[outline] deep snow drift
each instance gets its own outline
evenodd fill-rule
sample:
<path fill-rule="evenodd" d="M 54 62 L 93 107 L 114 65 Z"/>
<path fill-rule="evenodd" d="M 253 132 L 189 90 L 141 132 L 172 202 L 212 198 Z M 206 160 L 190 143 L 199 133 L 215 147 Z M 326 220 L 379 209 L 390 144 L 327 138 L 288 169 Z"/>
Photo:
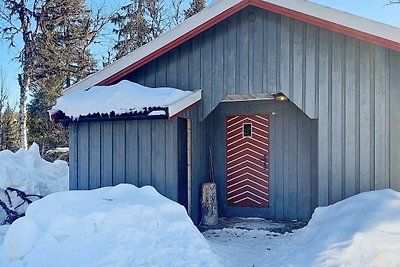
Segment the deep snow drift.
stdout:
<path fill-rule="evenodd" d="M 55 193 L 48 196 L 31 204 L 26 212 L 26 216 L 13 223 L 6 234 L 3 247 L 0 252 L 0 266 L 103 266 L 220 266 L 208 244 L 189 218 L 184 207 L 160 195 L 153 187 L 147 186 L 140 188 L 130 185 L 122 184 L 117 186 L 88 191 L 74 191 Z"/>
<path fill-rule="evenodd" d="M 130 185 L 120 185 L 89 191 L 74 191 L 55 193 L 35 202 L 28 208 L 26 217 L 20 219 L 11 225 L 0 248 L 0 267 L 45 266 L 190 266 L 220 266 L 218 262 L 230 267 L 292 266 L 398 266 L 400 261 L 400 193 L 388 189 L 360 194 L 330 206 L 317 209 L 307 226 L 293 233 L 279 234 L 273 232 L 275 226 L 264 228 L 262 219 L 244 219 L 244 224 L 218 230 L 211 230 L 204 233 L 208 243 L 194 226 L 183 207 L 157 193 L 155 189 L 148 186 L 140 188 Z M 0 243 L 7 228 L 0 227 Z"/>
<path fill-rule="evenodd" d="M 400 193 L 389 189 L 368 192 L 357 195 L 327 207 L 316 209 L 310 221 L 306 227 L 295 232 L 293 243 L 302 250 L 295 255 L 291 263 L 295 264 L 299 262 L 304 263 L 304 267 L 311 264 L 318 266 L 399 266 L 400 262 Z"/>
<path fill-rule="evenodd" d="M 39 149 L 38 145 L 34 143 L 28 150 L 21 149 L 14 153 L 8 150 L 0 151 L 0 190 L 0 199 L 7 203 L 8 203 L 7 195 L 6 197 L 2 191 L 8 187 L 12 187 L 21 190 L 28 194 L 34 194 L 44 196 L 54 192 L 63 191 L 68 190 L 68 166 L 66 162 L 62 161 L 56 161 L 53 163 L 47 162 L 40 157 Z M 19 204 L 15 194 L 11 194 L 12 200 L 14 206 Z M 0 224 L 4 219 L 4 214 L 0 208 Z M 18 209 L 18 211 L 24 211 L 27 206 L 23 206 Z"/>
<path fill-rule="evenodd" d="M 243 227 L 226 228 L 219 230 L 211 230 L 204 233 L 213 250 L 227 266 L 237 267 L 254 266 L 335 266 L 399 266 L 400 262 L 400 193 L 388 189 L 364 193 L 355 196 L 327 207 L 317 208 L 307 226 L 291 234 L 287 233 L 283 235 L 264 230 L 259 228 L 260 221 L 256 220 L 253 228 L 248 226 L 252 222 L 250 221 Z"/>
<path fill-rule="evenodd" d="M 142 112 L 147 108 L 166 107 L 192 94 L 193 92 L 166 87 L 154 88 L 146 87 L 136 83 L 125 80 L 123 80 L 116 84 L 109 86 L 95 86 L 87 90 L 68 93 L 57 99 L 57 102 L 50 112 L 50 116 L 60 110 L 64 112 L 66 116 L 76 119 L 82 116 L 99 113 L 102 114 L 109 114 L 114 111 L 116 115 L 133 112 Z"/>

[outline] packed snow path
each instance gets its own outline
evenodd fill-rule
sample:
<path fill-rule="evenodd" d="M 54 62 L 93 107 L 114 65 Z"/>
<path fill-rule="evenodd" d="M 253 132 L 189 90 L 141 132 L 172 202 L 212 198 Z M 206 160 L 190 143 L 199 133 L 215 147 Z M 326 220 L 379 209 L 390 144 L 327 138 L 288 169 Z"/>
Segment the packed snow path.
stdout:
<path fill-rule="evenodd" d="M 292 234 L 285 231 L 290 231 L 294 228 L 302 227 L 302 224 L 298 223 L 287 224 L 274 222 L 258 218 L 237 218 L 236 221 L 227 222 L 223 221 L 220 223 L 226 227 L 219 229 L 206 230 L 203 234 L 209 243 L 214 253 L 219 256 L 219 261 L 224 263 L 225 266 L 238 267 L 281 266 L 285 265 L 285 254 L 291 252 L 288 251 L 292 238 Z"/>
<path fill-rule="evenodd" d="M 400 260 L 400 193 L 389 189 L 362 193 L 327 207 L 321 207 L 316 209 L 308 225 L 301 229 L 285 234 L 274 233 L 270 228 L 260 228 L 260 219 L 253 221 L 243 222 L 247 225 L 234 225 L 233 227 L 207 231 L 203 233 L 214 252 L 225 266 L 257 267 L 270 266 L 380 266 L 399 266 Z M 253 223 L 254 227 L 250 227 Z"/>

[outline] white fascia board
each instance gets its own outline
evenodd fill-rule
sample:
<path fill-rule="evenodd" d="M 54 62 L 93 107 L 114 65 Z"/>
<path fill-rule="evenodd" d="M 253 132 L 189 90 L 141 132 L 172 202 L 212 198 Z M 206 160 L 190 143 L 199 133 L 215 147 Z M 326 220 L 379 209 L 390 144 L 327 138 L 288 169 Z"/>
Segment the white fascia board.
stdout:
<path fill-rule="evenodd" d="M 342 11 L 305 0 L 262 0 L 265 2 L 277 5 L 289 9 L 324 20 L 356 30 L 389 40 L 400 43 L 400 28 L 399 28 L 375 21 Z"/>
<path fill-rule="evenodd" d="M 124 69 L 161 48 L 194 29 L 240 2 L 242 0 L 223 0 L 205 9 L 201 12 L 186 20 L 176 27 L 168 31 L 157 38 L 109 65 L 68 88 L 62 93 L 65 94 L 81 90 L 85 90 L 93 86 Z"/>
<path fill-rule="evenodd" d="M 186 109 L 197 102 L 201 100 L 202 96 L 202 90 L 197 90 L 190 95 L 172 104 L 168 105 L 168 114 L 169 118 L 170 118 Z"/>

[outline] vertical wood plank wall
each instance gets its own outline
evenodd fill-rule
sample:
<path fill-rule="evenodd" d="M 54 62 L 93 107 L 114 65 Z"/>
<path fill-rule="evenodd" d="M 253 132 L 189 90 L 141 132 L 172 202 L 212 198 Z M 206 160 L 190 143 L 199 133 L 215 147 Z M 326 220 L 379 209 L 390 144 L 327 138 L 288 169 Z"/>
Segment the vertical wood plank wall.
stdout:
<path fill-rule="evenodd" d="M 152 185 L 162 194 L 173 200 L 178 202 L 178 184 L 187 179 L 186 172 L 179 172 L 179 168 L 186 163 L 180 161 L 179 142 L 185 142 L 184 137 L 181 133 L 178 140 L 179 124 L 183 123 L 178 120 L 171 121 L 161 120 L 146 120 L 133 121 L 124 121 L 82 122 L 70 124 L 70 189 L 91 189 L 123 183 L 129 183 L 139 186 Z"/>
<path fill-rule="evenodd" d="M 318 167 L 318 205 L 325 205 L 333 203 L 360 192 L 389 187 L 400 190 L 400 96 L 400 53 L 309 24 L 253 7 L 248 7 L 155 60 L 123 78 L 138 82 L 146 85 L 171 86 L 187 90 L 203 89 L 203 101 L 190 116 L 195 120 L 201 120 L 207 117 L 227 94 L 267 93 L 282 92 L 310 118 L 317 119 L 318 153 L 316 158 Z M 203 162 L 193 165 L 193 172 L 199 173 L 204 166 Z M 248 19 L 249 12 L 257 15 L 254 22 Z M 194 155 L 199 152 L 200 147 L 193 146 Z"/>

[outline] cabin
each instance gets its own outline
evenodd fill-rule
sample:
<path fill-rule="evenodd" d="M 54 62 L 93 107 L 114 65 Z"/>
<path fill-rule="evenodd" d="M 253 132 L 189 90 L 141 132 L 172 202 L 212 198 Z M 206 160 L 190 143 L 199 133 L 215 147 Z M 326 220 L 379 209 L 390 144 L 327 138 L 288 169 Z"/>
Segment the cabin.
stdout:
<path fill-rule="evenodd" d="M 68 125 L 70 136 L 70 189 L 89 189 L 123 183 L 131 183 L 139 186 L 152 185 L 162 194 L 184 205 L 195 223 L 200 222 L 200 203 L 201 185 L 213 179 L 217 186 L 219 216 L 255 216 L 272 219 L 308 221 L 316 207 L 328 205 L 365 191 L 390 188 L 400 191 L 400 29 L 302 0 L 220 0 L 175 28 L 103 69 L 68 88 L 61 98 L 81 92 L 95 92 L 95 88 L 110 88 L 120 84 L 133 84 L 156 90 L 165 87 L 178 89 L 186 93 L 175 102 L 161 104 L 149 102 L 139 108 L 117 113 L 100 111 L 75 117 L 56 106 L 52 113 L 53 119 Z M 87 102 L 82 100 L 76 105 L 87 106 Z"/>

